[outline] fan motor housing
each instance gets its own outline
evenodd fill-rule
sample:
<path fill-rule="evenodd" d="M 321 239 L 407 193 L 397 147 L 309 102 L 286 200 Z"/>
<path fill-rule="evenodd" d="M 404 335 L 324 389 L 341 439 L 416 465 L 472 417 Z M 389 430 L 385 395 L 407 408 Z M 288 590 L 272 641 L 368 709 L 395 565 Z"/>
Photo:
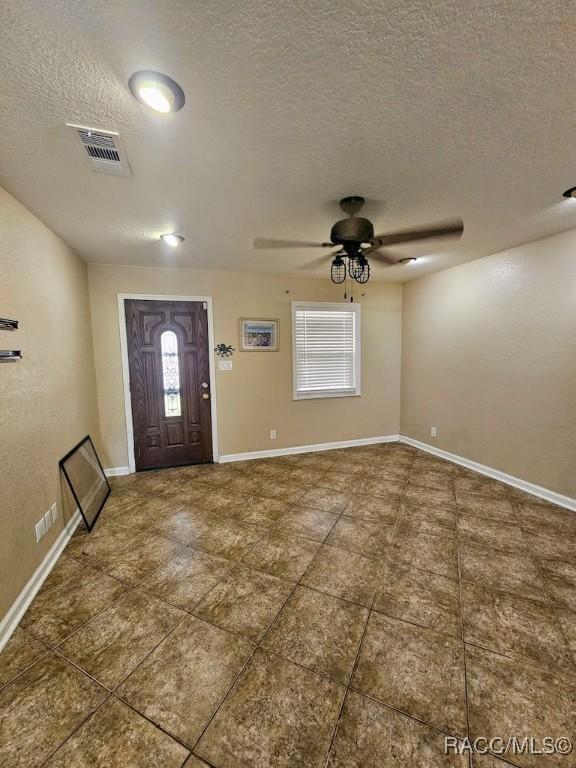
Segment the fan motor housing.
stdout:
<path fill-rule="evenodd" d="M 349 217 L 341 220 L 335 223 L 331 230 L 331 242 L 335 244 L 345 244 L 346 242 L 363 243 L 368 243 L 374 238 L 374 229 L 372 224 L 368 219 L 360 217 Z"/>

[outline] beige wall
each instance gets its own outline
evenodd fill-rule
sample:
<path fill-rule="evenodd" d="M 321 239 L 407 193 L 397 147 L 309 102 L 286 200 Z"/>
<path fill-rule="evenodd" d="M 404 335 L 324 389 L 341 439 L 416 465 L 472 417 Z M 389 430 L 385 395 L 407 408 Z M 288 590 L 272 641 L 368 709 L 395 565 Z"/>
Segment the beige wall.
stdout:
<path fill-rule="evenodd" d="M 105 467 L 128 465 L 117 300 L 117 293 L 177 295 L 211 295 L 214 303 L 215 342 L 231 344 L 238 350 L 238 321 L 240 317 L 280 318 L 280 351 L 276 353 L 235 352 L 232 372 L 216 372 L 216 378 L 220 453 L 225 454 L 393 434 L 399 431 L 400 394 L 401 286 L 395 285 L 371 284 L 365 288 L 366 296 L 362 298 L 362 397 L 292 401 L 292 368 L 290 302 L 294 300 L 341 301 L 344 291 L 325 279 L 293 279 L 267 275 L 175 269 L 89 265 L 89 280 L 100 415 Z M 278 440 L 269 440 L 269 429 L 277 429 Z"/>
<path fill-rule="evenodd" d="M 402 433 L 572 497 L 576 497 L 576 231 L 548 238 L 416 280 L 405 285 L 403 297 Z M 430 438 L 430 425 L 438 426 L 438 438 Z"/>
<path fill-rule="evenodd" d="M 58 460 L 87 433 L 92 433 L 98 443 L 98 421 L 86 267 L 63 242 L 4 190 L 0 187 L 0 315 L 18 320 L 21 328 L 15 332 L 0 332 L 0 348 L 19 348 L 24 356 L 20 363 L 0 364 L 0 619 L 13 602 L 51 547 L 71 513 L 69 501 L 62 502 Z M 34 525 L 55 500 L 60 508 L 60 519 L 39 544 L 35 542 Z"/>

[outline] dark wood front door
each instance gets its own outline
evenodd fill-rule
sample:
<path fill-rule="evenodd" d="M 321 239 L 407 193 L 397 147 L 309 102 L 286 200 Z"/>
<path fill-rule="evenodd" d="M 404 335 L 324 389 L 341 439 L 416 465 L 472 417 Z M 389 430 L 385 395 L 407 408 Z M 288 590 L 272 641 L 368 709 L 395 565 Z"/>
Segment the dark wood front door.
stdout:
<path fill-rule="evenodd" d="M 206 305 L 202 302 L 188 302 L 141 300 L 125 300 L 127 332 L 130 382 L 136 470 L 185 465 L 212 461 L 212 437 L 210 393 L 208 323 Z"/>

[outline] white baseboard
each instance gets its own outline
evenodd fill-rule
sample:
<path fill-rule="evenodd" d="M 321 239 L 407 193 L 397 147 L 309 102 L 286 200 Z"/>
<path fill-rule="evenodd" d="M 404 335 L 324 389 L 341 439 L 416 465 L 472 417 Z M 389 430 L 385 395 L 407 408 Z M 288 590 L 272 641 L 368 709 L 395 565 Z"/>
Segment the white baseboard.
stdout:
<path fill-rule="evenodd" d="M 0 652 L 4 648 L 20 621 L 22 617 L 64 550 L 81 519 L 81 513 L 77 509 L 63 529 L 47 554 L 0 623 Z"/>
<path fill-rule="evenodd" d="M 350 447 L 363 446 L 399 441 L 400 435 L 395 435 L 381 436 L 348 440 L 326 443 L 287 447 L 283 448 L 247 452 L 241 453 L 220 455 L 219 462 L 223 463 L 291 455 L 312 452 L 324 451 Z"/>
<path fill-rule="evenodd" d="M 118 467 L 105 468 L 104 471 L 106 477 L 111 477 L 122 476 L 130 474 L 130 470 L 129 466 L 120 466 Z"/>
<path fill-rule="evenodd" d="M 457 464 L 526 492 L 554 504 L 576 512 L 576 499 L 558 493 L 508 474 L 501 471 L 435 447 L 401 434 L 400 441 L 424 451 Z"/>
<path fill-rule="evenodd" d="M 231 454 L 224 454 L 219 457 L 220 463 L 259 459 L 352 447 L 400 441 L 424 451 L 450 461 L 519 489 L 557 505 L 576 512 L 576 499 L 566 496 L 466 458 L 440 449 L 428 444 L 403 435 L 390 435 L 333 442 Z M 126 466 L 105 469 L 106 477 L 112 477 L 130 474 L 130 468 Z"/>

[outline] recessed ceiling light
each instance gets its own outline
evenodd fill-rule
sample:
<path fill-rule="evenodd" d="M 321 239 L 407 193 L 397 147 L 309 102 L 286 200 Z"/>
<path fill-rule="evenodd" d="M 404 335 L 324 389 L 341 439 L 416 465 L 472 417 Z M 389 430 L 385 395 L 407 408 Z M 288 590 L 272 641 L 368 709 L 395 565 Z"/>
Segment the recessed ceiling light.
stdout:
<path fill-rule="evenodd" d="M 135 98 L 142 103 L 159 112 L 166 113 L 179 111 L 185 104 L 185 95 L 181 87 L 171 78 L 159 72 L 142 70 L 131 75 L 129 82 L 129 88 Z"/>
<path fill-rule="evenodd" d="M 172 233 L 167 233 L 160 236 L 163 241 L 172 247 L 176 247 L 186 239 L 180 235 Z"/>
<path fill-rule="evenodd" d="M 401 264 L 407 264 L 412 263 L 417 261 L 417 257 L 406 257 L 399 260 L 400 265 Z"/>
<path fill-rule="evenodd" d="M 563 193 L 563 197 L 568 198 L 576 198 L 576 187 L 572 187 Z"/>

